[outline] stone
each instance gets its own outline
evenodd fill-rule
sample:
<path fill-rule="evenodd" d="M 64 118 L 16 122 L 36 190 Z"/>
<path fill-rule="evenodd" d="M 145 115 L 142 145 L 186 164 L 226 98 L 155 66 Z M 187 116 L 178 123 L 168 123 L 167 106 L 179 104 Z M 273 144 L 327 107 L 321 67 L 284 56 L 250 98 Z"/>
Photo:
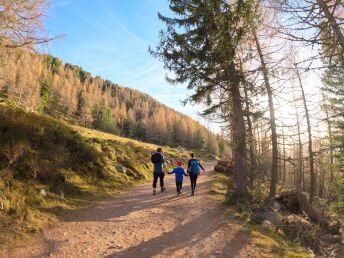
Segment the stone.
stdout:
<path fill-rule="evenodd" d="M 266 209 L 265 211 L 264 209 L 263 215 L 264 219 L 268 221 L 273 225 L 279 225 L 281 222 L 281 218 L 282 218 L 280 214 L 276 211 L 271 211 Z M 264 221 L 263 222 L 264 224 Z"/>
<path fill-rule="evenodd" d="M 126 173 L 127 168 L 120 164 L 118 164 L 117 163 L 116 168 L 118 171 L 118 172 L 122 173 Z"/>
<path fill-rule="evenodd" d="M 47 195 L 46 191 L 43 189 L 40 190 L 40 194 L 42 197 L 46 197 Z"/>
<path fill-rule="evenodd" d="M 270 221 L 266 220 L 264 220 L 262 224 L 262 227 L 265 228 L 271 228 L 272 227 L 272 223 Z"/>

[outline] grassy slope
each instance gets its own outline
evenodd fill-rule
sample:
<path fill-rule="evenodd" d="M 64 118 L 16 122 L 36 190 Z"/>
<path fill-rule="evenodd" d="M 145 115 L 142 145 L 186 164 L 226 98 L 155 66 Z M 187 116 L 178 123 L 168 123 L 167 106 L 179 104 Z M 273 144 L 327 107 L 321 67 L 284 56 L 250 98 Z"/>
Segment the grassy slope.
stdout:
<path fill-rule="evenodd" d="M 0 203 L 4 206 L 0 213 L 0 250 L 26 243 L 28 238 L 38 236 L 43 227 L 56 223 L 65 210 L 78 208 L 97 198 L 115 194 L 135 183 L 139 183 L 151 177 L 151 170 L 150 155 L 158 146 L 145 143 L 68 124 L 44 115 L 24 112 L 23 110 L 1 103 L 0 108 Z M 166 156 L 171 162 L 178 158 L 187 159 L 189 153 L 167 147 L 163 147 Z M 46 196 L 40 192 L 46 191 Z M 124 166 L 126 171 L 122 171 Z"/>
<path fill-rule="evenodd" d="M 262 257 L 287 257 L 291 258 L 294 257 L 305 258 L 310 256 L 309 252 L 303 248 L 297 243 L 293 243 L 287 240 L 287 238 L 280 232 L 276 232 L 271 229 L 262 227 L 261 225 L 253 225 L 249 223 L 247 214 L 240 207 L 236 206 L 228 206 L 228 215 L 234 219 L 238 219 L 244 223 L 242 227 L 250 232 L 251 240 L 250 240 L 260 251 Z M 222 198 L 222 201 L 225 201 L 225 196 L 227 192 L 227 188 L 229 177 L 221 173 L 216 173 L 212 180 L 212 185 L 211 192 L 215 194 L 218 198 Z"/>

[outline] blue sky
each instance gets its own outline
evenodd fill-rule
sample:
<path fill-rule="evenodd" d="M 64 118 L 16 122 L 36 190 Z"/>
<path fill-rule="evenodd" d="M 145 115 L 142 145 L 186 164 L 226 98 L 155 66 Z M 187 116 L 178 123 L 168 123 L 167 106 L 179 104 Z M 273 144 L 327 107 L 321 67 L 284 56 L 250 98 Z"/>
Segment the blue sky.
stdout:
<path fill-rule="evenodd" d="M 81 66 L 86 70 L 105 79 L 109 79 L 121 85 L 137 89 L 154 97 L 161 102 L 200 121 L 203 121 L 197 114 L 201 106 L 183 106 L 180 102 L 187 97 L 188 91 L 182 86 L 171 86 L 165 80 L 165 72 L 162 63 L 148 54 L 148 46 L 155 47 L 158 42 L 158 34 L 160 29 L 164 28 L 164 24 L 160 22 L 157 16 L 157 11 L 166 14 L 170 13 L 167 0 L 52 0 L 49 14 L 46 21 L 46 30 L 51 35 L 64 35 L 63 37 L 50 43 L 47 50 L 52 55 L 60 57 L 63 61 Z"/>

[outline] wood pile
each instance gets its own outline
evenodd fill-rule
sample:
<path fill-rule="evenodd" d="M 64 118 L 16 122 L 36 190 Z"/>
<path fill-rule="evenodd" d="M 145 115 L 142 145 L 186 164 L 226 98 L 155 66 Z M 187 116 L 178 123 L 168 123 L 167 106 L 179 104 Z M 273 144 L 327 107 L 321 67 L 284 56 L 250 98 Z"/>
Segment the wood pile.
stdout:
<path fill-rule="evenodd" d="M 232 162 L 224 160 L 218 160 L 216 165 L 214 167 L 214 171 L 224 173 L 232 174 L 233 172 L 233 167 Z"/>

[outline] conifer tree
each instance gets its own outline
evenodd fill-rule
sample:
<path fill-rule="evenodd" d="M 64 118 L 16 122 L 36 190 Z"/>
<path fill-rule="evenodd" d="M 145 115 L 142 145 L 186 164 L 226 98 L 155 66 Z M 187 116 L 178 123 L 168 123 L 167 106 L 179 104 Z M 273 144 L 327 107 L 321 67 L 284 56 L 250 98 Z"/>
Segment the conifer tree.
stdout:
<path fill-rule="evenodd" d="M 246 145 L 243 113 L 241 99 L 240 86 L 243 80 L 243 75 L 238 66 L 238 53 L 242 44 L 246 39 L 247 32 L 250 26 L 254 7 L 254 1 L 246 0 L 233 1 L 216 0 L 212 1 L 190 0 L 170 0 L 170 8 L 176 16 L 171 18 L 159 14 L 159 18 L 167 25 L 167 29 L 161 32 L 159 45 L 151 54 L 163 61 L 166 68 L 174 73 L 175 77 L 167 79 L 172 83 L 186 83 L 189 89 L 194 89 L 194 93 L 188 100 L 192 102 L 205 102 L 210 93 L 222 90 L 228 93 L 229 98 L 225 105 L 230 106 L 231 124 L 231 130 L 233 135 L 236 187 L 236 197 L 242 197 L 247 195 L 247 174 Z"/>

